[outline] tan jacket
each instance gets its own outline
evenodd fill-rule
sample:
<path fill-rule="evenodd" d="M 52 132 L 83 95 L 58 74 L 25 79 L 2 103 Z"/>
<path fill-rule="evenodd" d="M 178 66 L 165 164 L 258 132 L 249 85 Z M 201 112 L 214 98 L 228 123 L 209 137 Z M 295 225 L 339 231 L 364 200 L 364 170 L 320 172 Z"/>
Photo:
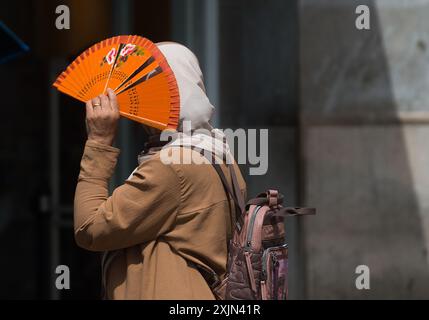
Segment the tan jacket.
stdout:
<path fill-rule="evenodd" d="M 106 272 L 106 298 L 111 299 L 215 299 L 205 280 L 197 269 L 188 263 L 190 261 L 210 268 L 223 278 L 226 270 L 227 244 L 232 232 L 230 220 L 231 205 L 226 196 L 224 189 L 216 172 L 210 165 L 184 164 L 165 165 L 161 162 L 159 152 L 141 164 L 130 179 L 108 196 L 108 181 L 114 171 L 119 151 L 118 149 L 88 141 L 85 147 L 75 196 L 74 213 L 75 238 L 79 246 L 92 251 L 117 250 Z M 236 164 L 234 167 L 243 195 L 245 195 L 245 183 Z M 185 157 L 202 157 L 199 153 L 184 148 Z"/>

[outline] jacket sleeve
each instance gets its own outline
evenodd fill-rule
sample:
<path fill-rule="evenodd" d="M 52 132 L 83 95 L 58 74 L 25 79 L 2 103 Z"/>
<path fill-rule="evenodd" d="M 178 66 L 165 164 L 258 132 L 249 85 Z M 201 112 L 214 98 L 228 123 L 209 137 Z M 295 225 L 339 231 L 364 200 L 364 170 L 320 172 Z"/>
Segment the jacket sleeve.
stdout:
<path fill-rule="evenodd" d="M 81 168 L 75 193 L 74 210 L 74 220 L 75 238 L 78 245 L 92 251 L 114 250 L 153 240 L 173 227 L 180 201 L 180 185 L 177 175 L 171 167 L 163 164 L 157 156 L 144 162 L 124 184 L 114 190 L 112 195 L 108 198 L 108 181 L 113 173 L 119 153 L 119 149 L 87 141 L 81 163 Z"/>

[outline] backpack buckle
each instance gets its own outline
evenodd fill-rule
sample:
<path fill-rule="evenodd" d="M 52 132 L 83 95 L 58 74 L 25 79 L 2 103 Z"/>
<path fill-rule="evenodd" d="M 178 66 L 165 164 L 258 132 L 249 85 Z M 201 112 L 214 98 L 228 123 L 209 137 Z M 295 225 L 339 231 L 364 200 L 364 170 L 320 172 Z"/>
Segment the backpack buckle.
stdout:
<path fill-rule="evenodd" d="M 268 205 L 270 207 L 274 207 L 278 206 L 281 202 L 279 200 L 279 194 L 278 190 L 269 190 L 267 191 Z"/>

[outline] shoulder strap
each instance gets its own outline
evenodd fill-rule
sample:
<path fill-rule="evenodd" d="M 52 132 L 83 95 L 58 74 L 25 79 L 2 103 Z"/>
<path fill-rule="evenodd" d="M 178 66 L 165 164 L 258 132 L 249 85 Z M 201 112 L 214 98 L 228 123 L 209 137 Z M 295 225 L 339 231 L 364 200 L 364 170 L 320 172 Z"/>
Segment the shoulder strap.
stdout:
<path fill-rule="evenodd" d="M 232 190 L 224 174 L 220 165 L 215 162 L 214 154 L 206 155 L 203 149 L 200 149 L 200 154 L 208 159 L 219 176 L 228 198 L 228 194 L 231 196 L 235 204 L 236 212 L 239 212 L 238 217 L 236 214 L 236 219 L 235 224 L 240 232 L 243 225 L 243 215 L 245 208 L 245 201 L 241 193 L 234 169 L 232 165 L 226 164 L 230 174 L 233 186 Z M 203 267 L 198 264 L 192 262 L 188 262 L 199 270 L 203 277 L 207 282 L 210 288 L 213 289 L 219 284 L 220 280 L 218 275 L 212 270 L 207 270 Z M 189 148 L 193 150 L 198 151 L 194 146 L 181 146 L 185 148 Z M 231 215 L 231 220 L 233 218 Z"/>
<path fill-rule="evenodd" d="M 182 146 L 182 147 L 191 149 L 197 151 L 210 162 L 220 178 L 226 193 L 230 195 L 234 202 L 237 214 L 236 215 L 235 224 L 240 232 L 244 223 L 244 215 L 246 208 L 245 201 L 240 189 L 234 168 L 231 164 L 224 164 L 227 166 L 229 173 L 231 177 L 233 188 L 231 188 L 224 174 L 220 165 L 216 163 L 214 153 L 208 152 L 203 149 L 199 149 L 193 146 Z"/>
<path fill-rule="evenodd" d="M 227 195 L 229 194 L 232 198 L 234 202 L 238 215 L 236 215 L 236 219 L 235 224 L 240 232 L 244 222 L 243 216 L 245 209 L 245 204 L 244 199 L 238 184 L 234 169 L 232 165 L 226 164 L 230 174 L 232 182 L 233 188 L 231 188 L 224 174 L 220 165 L 216 163 L 212 163 L 212 165 L 216 171 L 219 176 L 221 180 Z"/>
<path fill-rule="evenodd" d="M 238 206 L 240 209 L 242 215 L 245 211 L 245 200 L 241 192 L 240 188 L 235 171 L 233 165 L 229 164 L 227 164 L 228 167 L 231 175 L 231 179 L 233 184 L 234 192 L 235 192 L 238 203 Z"/>

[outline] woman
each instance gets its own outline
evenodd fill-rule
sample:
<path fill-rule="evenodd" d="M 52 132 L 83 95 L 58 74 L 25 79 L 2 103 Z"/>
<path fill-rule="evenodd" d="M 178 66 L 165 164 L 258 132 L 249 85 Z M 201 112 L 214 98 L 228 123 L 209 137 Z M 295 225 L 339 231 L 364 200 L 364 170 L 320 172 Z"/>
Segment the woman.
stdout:
<path fill-rule="evenodd" d="M 181 103 L 180 122 L 175 140 L 163 148 L 180 149 L 183 155 L 182 163 L 164 164 L 160 155 L 161 145 L 156 135 L 151 137 L 149 145 L 139 157 L 139 165 L 125 182 L 108 197 L 108 180 L 113 174 L 119 152 L 117 148 L 112 147 L 119 116 L 117 101 L 112 90 L 86 103 L 88 139 L 85 146 L 75 197 L 74 215 L 75 237 L 79 246 L 92 251 L 105 251 L 103 258 L 103 277 L 104 297 L 108 299 L 215 299 L 209 285 L 209 275 L 217 275 L 220 280 L 226 273 L 227 245 L 233 231 L 234 206 L 227 196 L 217 173 L 210 164 L 195 164 L 203 161 L 187 161 L 203 156 L 195 150 L 179 147 L 185 145 L 190 146 L 196 143 L 204 149 L 212 150 L 213 137 L 199 133 L 197 141 L 181 132 L 186 121 L 191 124 L 191 130 L 209 129 L 219 137 L 219 132 L 211 127 L 209 121 L 213 112 L 213 107 L 206 96 L 201 71 L 196 58 L 186 47 L 175 43 L 161 43 L 157 45 L 165 56 L 176 77 L 178 84 Z M 235 163 L 234 168 L 243 196 L 245 194 L 245 183 Z M 230 183 L 230 176 L 223 163 L 222 168 Z M 218 158 L 223 159 L 217 148 L 214 152 Z M 229 147 L 222 141 L 224 150 Z M 153 133 L 160 133 L 149 129 Z"/>

